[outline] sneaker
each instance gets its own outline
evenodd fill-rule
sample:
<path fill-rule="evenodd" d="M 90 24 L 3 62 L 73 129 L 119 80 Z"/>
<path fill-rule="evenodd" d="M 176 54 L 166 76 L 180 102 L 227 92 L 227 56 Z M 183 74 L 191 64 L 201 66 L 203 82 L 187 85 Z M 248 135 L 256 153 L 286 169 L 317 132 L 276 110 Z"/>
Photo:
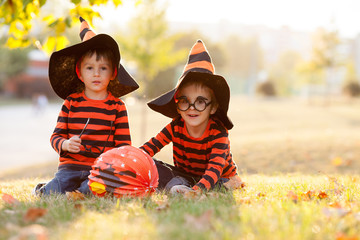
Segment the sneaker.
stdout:
<path fill-rule="evenodd" d="M 33 196 L 40 196 L 40 198 L 43 192 L 43 189 L 42 188 L 47 184 L 45 183 L 38 183 L 34 188 L 31 193 Z"/>

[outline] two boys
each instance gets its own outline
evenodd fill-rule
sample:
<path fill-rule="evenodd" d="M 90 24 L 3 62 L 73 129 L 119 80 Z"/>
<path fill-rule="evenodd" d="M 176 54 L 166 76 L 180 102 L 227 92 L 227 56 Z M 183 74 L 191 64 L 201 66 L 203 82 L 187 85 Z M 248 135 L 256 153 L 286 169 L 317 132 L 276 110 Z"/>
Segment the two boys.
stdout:
<path fill-rule="evenodd" d="M 100 154 L 110 149 L 131 143 L 126 107 L 119 97 L 137 89 L 138 85 L 120 64 L 120 53 L 116 42 L 109 36 L 104 34 L 96 35 L 90 30 L 86 22 L 82 19 L 81 35 L 83 42 L 52 54 L 50 61 L 49 74 L 51 84 L 56 93 L 65 100 L 58 119 L 57 125 L 51 138 L 51 144 L 60 156 L 59 168 L 54 179 L 45 185 L 36 187 L 36 192 L 41 194 L 60 193 L 77 190 L 83 193 L 89 193 L 88 178 L 91 166 Z M 188 63 L 175 89 L 148 103 L 150 108 L 174 119 L 159 134 L 140 147 L 151 156 L 155 155 L 166 143 L 173 142 L 173 153 L 174 167 L 154 159 L 159 173 L 159 188 L 182 193 L 195 190 L 209 190 L 232 182 L 231 186 L 236 188 L 241 186 L 241 180 L 237 173 L 236 165 L 232 159 L 227 131 L 234 127 L 227 115 L 230 93 L 226 80 L 222 76 L 214 74 L 215 70 L 210 57 L 203 43 L 199 40 L 193 47 L 190 53 Z"/>

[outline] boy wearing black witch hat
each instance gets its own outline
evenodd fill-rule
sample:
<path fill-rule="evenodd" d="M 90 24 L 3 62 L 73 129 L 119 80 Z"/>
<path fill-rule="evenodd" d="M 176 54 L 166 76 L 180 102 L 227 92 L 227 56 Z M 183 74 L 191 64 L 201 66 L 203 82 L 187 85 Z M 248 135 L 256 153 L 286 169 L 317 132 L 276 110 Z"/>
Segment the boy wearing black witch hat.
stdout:
<path fill-rule="evenodd" d="M 222 185 L 230 189 L 242 187 L 242 182 L 237 173 L 237 167 L 232 158 L 228 136 L 228 131 L 234 126 L 227 115 L 230 96 L 230 90 L 226 81 L 222 76 L 214 74 L 215 70 L 203 41 L 198 40 L 190 51 L 188 62 L 175 88 L 152 101 L 148 103 L 149 107 L 158 112 L 173 119 L 161 132 L 140 147 L 152 157 L 169 143 L 173 141 L 173 156 L 174 166 L 155 160 L 159 174 L 159 189 L 164 189 L 174 193 L 183 193 L 194 190 L 209 190 Z"/>
<path fill-rule="evenodd" d="M 86 21 L 80 17 L 81 24 L 80 35 L 82 42 L 59 51 L 52 53 L 49 64 L 49 77 L 51 85 L 59 97 L 65 99 L 59 115 L 55 129 L 50 139 L 52 147 L 60 155 L 58 170 L 53 179 L 46 184 L 38 184 L 33 191 L 38 195 L 76 191 L 86 194 L 90 192 L 88 185 L 88 176 L 95 159 L 102 153 L 110 149 L 124 145 L 131 145 L 130 133 L 126 105 L 118 98 L 137 89 L 138 85 L 120 63 L 120 52 L 116 41 L 107 34 L 95 34 L 89 27 Z"/>

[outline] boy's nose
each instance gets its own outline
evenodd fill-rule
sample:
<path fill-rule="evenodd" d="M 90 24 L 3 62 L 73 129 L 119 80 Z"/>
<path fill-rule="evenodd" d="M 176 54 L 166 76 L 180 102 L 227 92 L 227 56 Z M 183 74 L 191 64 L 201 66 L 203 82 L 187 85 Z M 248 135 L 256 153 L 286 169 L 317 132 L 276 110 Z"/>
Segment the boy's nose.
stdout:
<path fill-rule="evenodd" d="M 95 76 L 99 76 L 100 70 L 96 68 L 94 70 L 94 74 Z"/>

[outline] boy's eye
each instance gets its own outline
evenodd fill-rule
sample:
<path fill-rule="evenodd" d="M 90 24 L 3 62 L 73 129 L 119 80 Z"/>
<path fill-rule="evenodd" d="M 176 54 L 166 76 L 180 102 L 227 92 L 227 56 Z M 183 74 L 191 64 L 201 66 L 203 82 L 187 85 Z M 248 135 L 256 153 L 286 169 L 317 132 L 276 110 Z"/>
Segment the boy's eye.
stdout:
<path fill-rule="evenodd" d="M 204 99 L 200 98 L 199 98 L 195 100 L 197 101 L 197 102 L 201 104 L 207 103 L 206 102 Z"/>
<path fill-rule="evenodd" d="M 91 70 L 92 68 L 93 67 L 89 66 L 85 68 L 88 70 Z"/>
<path fill-rule="evenodd" d="M 178 101 L 180 104 L 188 103 L 188 100 L 185 98 L 179 98 Z"/>

